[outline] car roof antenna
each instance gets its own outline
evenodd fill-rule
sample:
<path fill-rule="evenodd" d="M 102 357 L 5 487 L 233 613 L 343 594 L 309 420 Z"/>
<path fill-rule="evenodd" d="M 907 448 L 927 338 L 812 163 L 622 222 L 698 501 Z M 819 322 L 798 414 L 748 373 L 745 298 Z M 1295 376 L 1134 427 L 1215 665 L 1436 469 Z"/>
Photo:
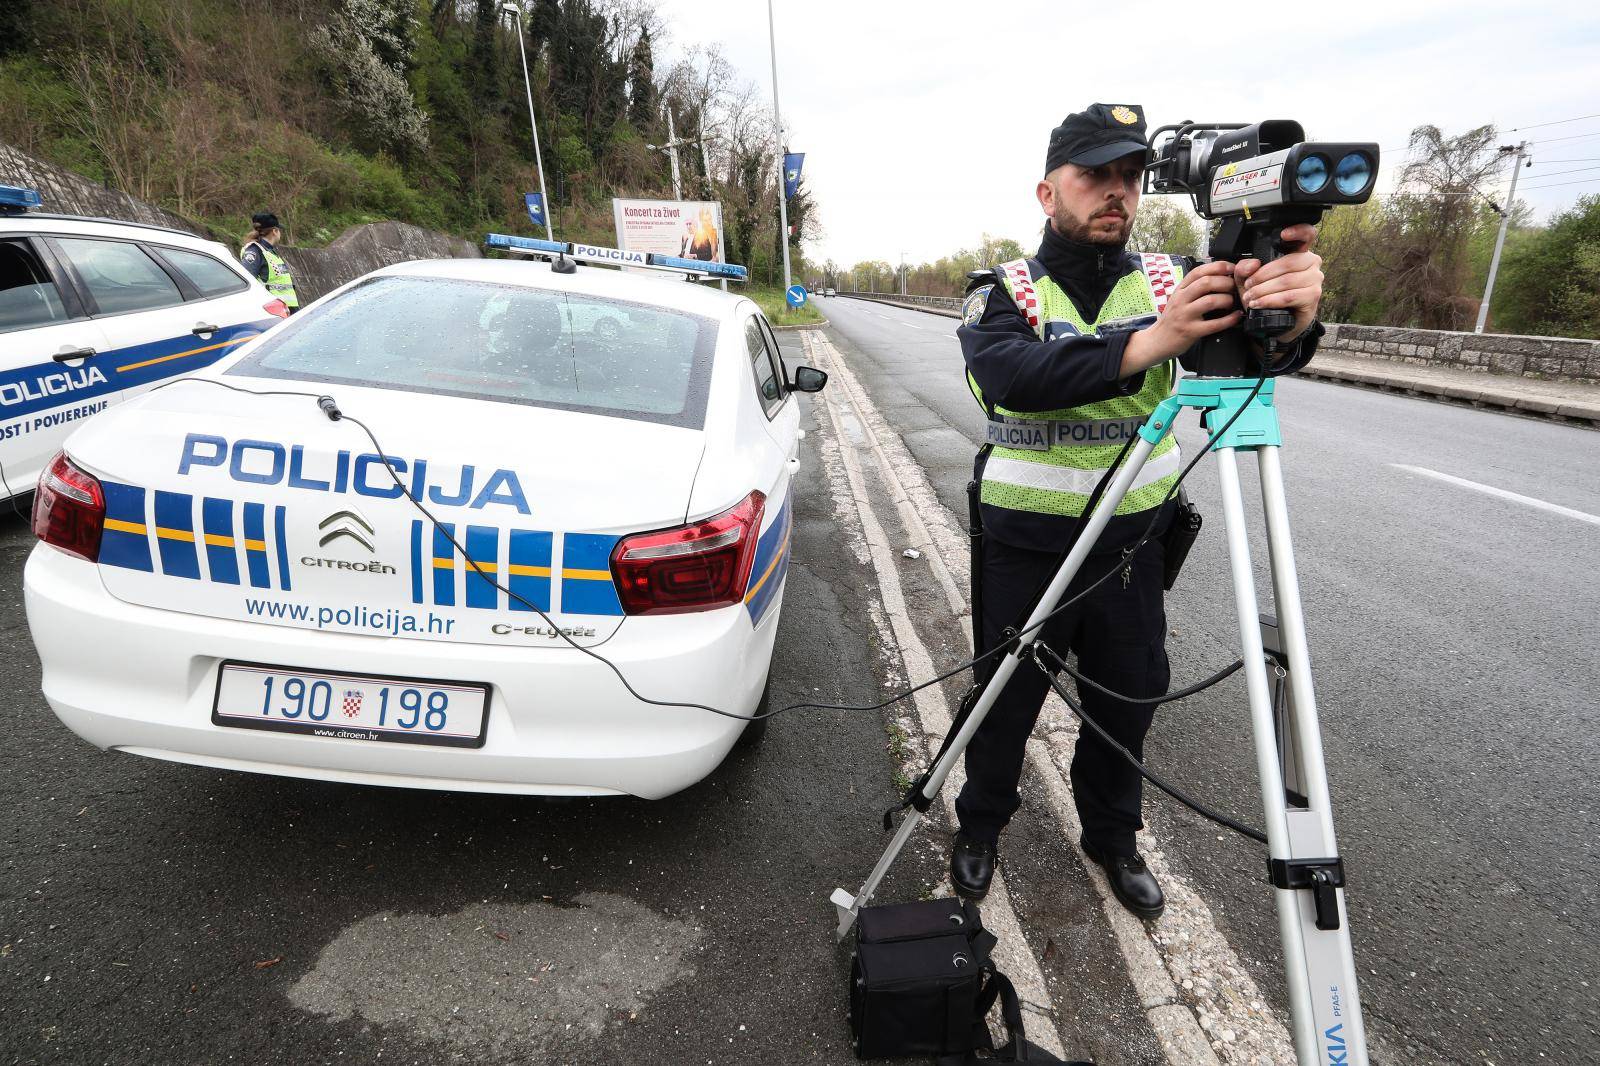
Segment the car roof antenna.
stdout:
<path fill-rule="evenodd" d="M 556 260 L 552 263 L 551 268 L 554 273 L 566 275 L 576 273 L 577 267 L 577 261 L 567 258 L 564 252 L 559 254 Z"/>

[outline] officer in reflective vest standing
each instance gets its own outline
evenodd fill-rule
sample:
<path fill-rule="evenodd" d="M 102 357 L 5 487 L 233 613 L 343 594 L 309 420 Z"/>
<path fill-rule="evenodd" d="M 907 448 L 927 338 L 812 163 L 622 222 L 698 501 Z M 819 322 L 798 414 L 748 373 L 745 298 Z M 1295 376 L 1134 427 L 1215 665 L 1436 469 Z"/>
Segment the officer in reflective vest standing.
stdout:
<path fill-rule="evenodd" d="M 958 332 L 971 386 L 987 417 L 988 441 L 977 457 L 974 516 L 981 517 L 982 535 L 975 540 L 975 626 L 980 650 L 995 647 L 1023 622 L 1057 568 L 1095 485 L 1139 424 L 1173 390 L 1178 356 L 1201 339 L 1239 323 L 1242 311 L 1207 320 L 1205 313 L 1233 309 L 1236 294 L 1249 306 L 1293 309 L 1296 322 L 1272 371 L 1287 374 L 1308 362 L 1323 331 L 1316 318 L 1323 280 L 1311 226 L 1290 226 L 1281 237 L 1294 250 L 1271 263 L 1207 263 L 1126 250 L 1149 152 L 1141 107 L 1097 104 L 1067 118 L 1052 132 L 1037 196 L 1047 218 L 1038 254 L 973 276 Z M 1040 637 L 1060 655 L 1076 654 L 1079 672 L 1120 695 L 1146 700 L 1166 694 L 1169 683 L 1164 606 L 1164 533 L 1176 505 L 1163 502 L 1181 470 L 1177 441 L 1170 434 L 1155 450 L 1067 593 L 1070 599 L 1109 572 L 1116 573 L 1042 627 Z M 999 835 L 1017 810 L 1024 749 L 1048 689 L 1045 677 L 1034 668 L 1018 670 L 967 748 L 950 876 L 958 892 L 976 899 L 987 893 L 997 860 Z M 1134 833 L 1141 828 L 1142 781 L 1136 770 L 1088 729 L 1081 729 L 1069 773 L 1088 857 L 1102 865 L 1118 898 L 1134 914 L 1153 919 L 1165 906 L 1162 889 L 1137 852 Z M 1140 759 L 1156 704 L 1130 702 L 1078 685 L 1084 711 Z M 1154 516 L 1158 525 L 1149 543 L 1129 553 Z"/>
<path fill-rule="evenodd" d="M 269 211 L 252 215 L 252 229 L 245 237 L 240 257 L 241 263 L 248 272 L 262 281 L 270 294 L 282 301 L 291 313 L 298 309 L 299 302 L 289 265 L 273 247 L 283 236 L 277 216 Z"/>

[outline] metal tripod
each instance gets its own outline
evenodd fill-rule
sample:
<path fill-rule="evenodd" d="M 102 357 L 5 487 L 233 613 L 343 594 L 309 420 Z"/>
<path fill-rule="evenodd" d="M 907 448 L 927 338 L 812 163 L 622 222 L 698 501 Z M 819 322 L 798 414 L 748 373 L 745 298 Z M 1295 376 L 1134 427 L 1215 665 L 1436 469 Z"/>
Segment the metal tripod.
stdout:
<path fill-rule="evenodd" d="M 930 771 L 921 794 L 857 894 L 838 888 L 831 897 L 839 913 L 838 937 L 842 940 L 874 893 L 1015 670 L 1031 656 L 1040 623 L 1056 607 L 1157 444 L 1171 431 L 1177 415 L 1185 406 L 1201 410 L 1216 453 L 1269 854 L 1268 870 L 1277 905 L 1296 1051 L 1300 1066 L 1367 1066 L 1368 1059 L 1343 893 L 1343 866 L 1337 852 L 1301 604 L 1278 453 L 1281 440 L 1271 380 L 1187 377 L 1139 430 L 1140 439 L 1118 472 L 1008 654 L 1002 659 L 963 725 Z M 1238 451 L 1254 451 L 1258 458 L 1277 622 L 1266 626 L 1274 662 L 1286 673 L 1288 699 L 1275 700 L 1269 677 L 1236 459 Z"/>

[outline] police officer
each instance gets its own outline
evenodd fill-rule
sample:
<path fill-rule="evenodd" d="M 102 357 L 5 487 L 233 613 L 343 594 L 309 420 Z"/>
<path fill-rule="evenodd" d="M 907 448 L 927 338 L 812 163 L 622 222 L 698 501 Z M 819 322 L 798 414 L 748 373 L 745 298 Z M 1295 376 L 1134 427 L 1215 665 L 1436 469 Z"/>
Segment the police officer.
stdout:
<path fill-rule="evenodd" d="M 260 279 L 271 294 L 282 301 L 291 313 L 298 309 L 299 302 L 289 266 L 274 246 L 283 236 L 277 216 L 269 211 L 252 215 L 252 228 L 245 238 L 241 253 L 241 262 L 248 272 Z"/>
<path fill-rule="evenodd" d="M 1089 495 L 1134 429 L 1174 388 L 1175 358 L 1203 338 L 1239 323 L 1241 310 L 1208 320 L 1204 314 L 1234 309 L 1236 296 L 1249 306 L 1292 309 L 1296 318 L 1273 372 L 1288 373 L 1308 362 L 1323 331 L 1316 318 L 1323 280 L 1311 226 L 1291 226 L 1280 235 L 1293 250 L 1272 262 L 1208 263 L 1126 251 L 1149 151 L 1141 107 L 1098 104 L 1068 117 L 1052 132 L 1037 196 L 1048 219 L 1037 255 L 973 277 L 958 332 L 972 390 L 987 414 L 989 442 L 978 452 L 976 475 L 982 527 L 974 602 L 981 605 L 979 648 L 996 648 L 1008 627 L 1020 627 L 1060 562 Z M 1119 694 L 1148 700 L 1169 690 L 1161 538 L 1175 505 L 1161 506 L 1181 470 L 1176 440 L 1170 434 L 1154 452 L 1067 592 L 1070 599 L 1109 572 L 1115 573 L 1043 627 L 1038 636 L 1059 654 L 1075 653 L 1080 672 Z M 951 865 L 952 882 L 963 895 L 979 899 L 987 892 L 998 857 L 998 836 L 1020 805 L 1018 786 L 1026 743 L 1047 692 L 1047 679 L 1032 666 L 1018 670 L 968 746 Z M 1141 777 L 1087 727 L 1081 730 L 1069 773 L 1088 857 L 1103 866 L 1117 898 L 1134 914 L 1153 919 L 1165 906 L 1162 890 L 1136 851 L 1135 834 L 1141 827 Z M 1079 684 L 1082 709 L 1139 758 L 1155 704 L 1122 701 Z M 1155 517 L 1157 533 L 1141 549 L 1128 552 Z"/>

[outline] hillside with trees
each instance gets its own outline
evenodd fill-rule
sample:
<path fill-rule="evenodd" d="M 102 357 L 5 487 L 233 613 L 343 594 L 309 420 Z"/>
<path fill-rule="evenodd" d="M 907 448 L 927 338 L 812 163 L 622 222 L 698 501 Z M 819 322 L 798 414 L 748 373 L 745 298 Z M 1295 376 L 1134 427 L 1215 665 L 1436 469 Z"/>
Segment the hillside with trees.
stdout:
<path fill-rule="evenodd" d="M 531 232 L 521 194 L 538 188 L 515 21 L 493 0 L 282 0 L 266 6 L 238 0 L 6 0 L 0 7 L 0 140 L 192 219 L 226 240 L 237 239 L 254 211 L 272 209 L 283 219 L 289 244 L 322 245 L 354 223 L 394 219 L 477 239 L 487 230 Z M 649 0 L 519 0 L 552 213 L 560 238 L 613 244 L 612 196 L 672 197 L 671 167 L 665 152 L 668 108 L 679 139 L 684 198 L 722 201 L 727 258 L 749 265 L 757 281 L 781 281 L 781 249 L 776 213 L 778 179 L 771 114 L 715 48 L 681 42 L 682 59 L 664 68 L 657 58 L 670 30 Z M 813 203 L 803 184 L 789 205 L 792 256 L 817 227 Z"/>
<path fill-rule="evenodd" d="M 1494 127 L 1486 126 L 1451 137 L 1432 125 L 1414 130 L 1406 151 L 1384 162 L 1385 169 L 1399 168 L 1395 190 L 1358 207 L 1340 207 L 1325 215 L 1318 242 L 1326 276 L 1323 318 L 1334 322 L 1448 330 L 1472 330 L 1482 297 L 1504 205 L 1489 196 L 1505 179 L 1507 161 L 1497 150 L 1501 141 Z M 1600 338 L 1600 195 L 1588 195 L 1540 226 L 1524 201 L 1510 206 L 1511 216 L 1487 329 L 1501 333 Z M 906 266 L 907 292 L 920 295 L 961 296 L 967 273 L 1031 253 L 1038 242 L 1036 233 L 1023 242 L 985 236 L 981 245 L 932 262 Z M 1178 197 L 1144 197 L 1129 247 L 1192 254 L 1200 247 L 1200 222 Z M 825 264 L 839 287 L 899 291 L 899 265 L 867 260 L 848 268 Z"/>

